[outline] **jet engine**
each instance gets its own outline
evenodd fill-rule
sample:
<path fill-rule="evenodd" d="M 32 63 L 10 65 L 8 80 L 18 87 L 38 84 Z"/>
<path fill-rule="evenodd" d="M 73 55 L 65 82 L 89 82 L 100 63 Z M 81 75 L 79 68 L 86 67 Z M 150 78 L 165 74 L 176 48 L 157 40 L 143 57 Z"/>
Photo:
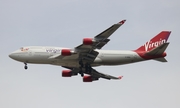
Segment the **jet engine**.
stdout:
<path fill-rule="evenodd" d="M 62 49 L 61 51 L 61 55 L 64 56 L 70 56 L 72 53 L 73 52 L 69 49 Z"/>
<path fill-rule="evenodd" d="M 83 40 L 83 44 L 86 45 L 92 45 L 94 41 L 95 42 L 96 41 L 92 38 L 84 38 Z"/>
<path fill-rule="evenodd" d="M 77 75 L 79 73 L 74 72 L 71 70 L 63 70 L 62 73 L 62 77 L 69 77 Z"/>
<path fill-rule="evenodd" d="M 83 82 L 91 82 L 99 79 L 97 78 L 95 78 L 91 76 L 84 76 L 83 78 Z"/>
<path fill-rule="evenodd" d="M 72 71 L 70 70 L 63 70 L 62 73 L 62 77 L 71 77 L 72 75 Z"/>

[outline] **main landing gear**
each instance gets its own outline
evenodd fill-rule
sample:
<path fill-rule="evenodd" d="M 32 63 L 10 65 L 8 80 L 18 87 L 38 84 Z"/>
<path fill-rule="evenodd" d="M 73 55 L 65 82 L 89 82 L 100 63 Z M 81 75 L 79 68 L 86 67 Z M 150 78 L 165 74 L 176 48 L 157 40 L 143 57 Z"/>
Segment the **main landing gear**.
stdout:
<path fill-rule="evenodd" d="M 84 67 L 84 65 L 82 61 L 81 59 L 79 62 L 80 67 L 79 68 L 79 75 L 80 73 L 83 78 L 84 75 L 82 68 Z"/>
<path fill-rule="evenodd" d="M 85 66 L 85 71 L 90 74 L 91 74 L 92 68 L 90 64 L 86 63 Z"/>
<path fill-rule="evenodd" d="M 86 69 L 84 71 L 89 74 L 91 74 L 92 68 L 90 64 L 89 63 L 85 63 L 85 65 L 81 59 L 79 62 L 80 67 L 79 68 L 79 75 L 80 73 L 83 78 L 84 74 L 83 69 L 84 68 Z"/>
<path fill-rule="evenodd" d="M 28 70 L 26 69 L 28 69 L 27 63 L 23 63 L 25 64 L 24 69 Z"/>
<path fill-rule="evenodd" d="M 82 78 L 84 75 L 83 71 L 81 70 L 79 72 L 81 75 Z"/>

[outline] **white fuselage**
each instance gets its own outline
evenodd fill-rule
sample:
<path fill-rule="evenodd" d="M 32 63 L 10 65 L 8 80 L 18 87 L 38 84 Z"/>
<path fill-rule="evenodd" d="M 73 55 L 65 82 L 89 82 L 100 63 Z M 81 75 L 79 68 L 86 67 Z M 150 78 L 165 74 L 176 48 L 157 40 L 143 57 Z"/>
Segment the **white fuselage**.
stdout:
<path fill-rule="evenodd" d="M 78 57 L 77 54 L 72 55 L 67 57 L 65 56 L 62 58 L 51 58 L 54 56 L 58 54 L 61 54 L 61 50 L 65 48 L 59 47 L 46 47 L 36 46 L 32 46 L 30 47 L 24 47 L 23 50 L 21 49 L 15 51 L 9 55 L 12 59 L 22 62 L 27 63 L 44 64 L 48 64 L 64 66 L 71 67 L 79 67 Z M 140 61 L 144 61 L 144 59 L 139 56 L 136 52 L 132 51 L 128 51 L 110 50 L 95 50 L 100 53 L 99 54 L 91 65 L 93 66 L 108 65 L 120 65 L 125 64 L 132 63 Z"/>

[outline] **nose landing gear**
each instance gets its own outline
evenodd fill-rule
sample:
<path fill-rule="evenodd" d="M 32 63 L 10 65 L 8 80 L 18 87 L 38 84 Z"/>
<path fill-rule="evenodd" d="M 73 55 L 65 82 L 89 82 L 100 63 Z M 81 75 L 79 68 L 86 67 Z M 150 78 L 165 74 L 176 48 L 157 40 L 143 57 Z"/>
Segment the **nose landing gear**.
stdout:
<path fill-rule="evenodd" d="M 24 69 L 28 70 L 26 69 L 28 69 L 27 63 L 23 63 L 25 64 Z"/>

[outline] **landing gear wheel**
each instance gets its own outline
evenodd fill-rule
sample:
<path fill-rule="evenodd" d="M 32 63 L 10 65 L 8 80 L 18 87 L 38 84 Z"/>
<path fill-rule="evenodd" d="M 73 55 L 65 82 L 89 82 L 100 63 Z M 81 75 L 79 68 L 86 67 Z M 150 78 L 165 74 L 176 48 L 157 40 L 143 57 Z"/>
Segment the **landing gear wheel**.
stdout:
<path fill-rule="evenodd" d="M 80 73 L 83 78 L 84 74 L 82 70 L 83 69 L 80 69 L 79 73 L 79 75 Z"/>
<path fill-rule="evenodd" d="M 28 67 L 27 64 L 26 66 L 25 64 L 24 69 L 26 69 L 27 71 Z"/>
<path fill-rule="evenodd" d="M 81 73 L 81 77 L 85 76 L 84 75 L 84 73 Z"/>
<path fill-rule="evenodd" d="M 85 67 L 86 72 L 88 72 L 90 74 L 92 70 L 90 65 L 88 64 L 86 64 Z"/>
<path fill-rule="evenodd" d="M 23 63 L 25 64 L 24 69 L 28 70 L 26 69 L 28 69 L 27 63 Z"/>

